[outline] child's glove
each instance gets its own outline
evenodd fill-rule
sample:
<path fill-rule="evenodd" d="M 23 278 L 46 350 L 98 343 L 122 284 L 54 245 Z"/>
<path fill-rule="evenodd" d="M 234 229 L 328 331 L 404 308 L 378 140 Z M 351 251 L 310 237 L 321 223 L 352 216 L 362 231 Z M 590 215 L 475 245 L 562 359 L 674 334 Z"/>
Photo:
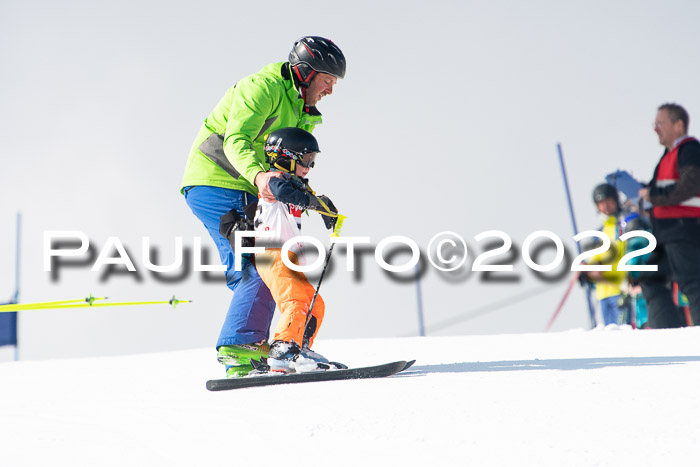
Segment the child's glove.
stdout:
<path fill-rule="evenodd" d="M 580 271 L 578 278 L 579 285 L 584 288 L 592 284 L 591 280 L 588 276 L 584 271 Z"/>
<path fill-rule="evenodd" d="M 309 201 L 308 209 L 310 209 L 319 212 L 322 216 L 326 228 L 330 230 L 334 229 L 337 221 L 337 216 L 338 210 L 327 196 L 323 195 L 319 196 L 309 195 Z"/>

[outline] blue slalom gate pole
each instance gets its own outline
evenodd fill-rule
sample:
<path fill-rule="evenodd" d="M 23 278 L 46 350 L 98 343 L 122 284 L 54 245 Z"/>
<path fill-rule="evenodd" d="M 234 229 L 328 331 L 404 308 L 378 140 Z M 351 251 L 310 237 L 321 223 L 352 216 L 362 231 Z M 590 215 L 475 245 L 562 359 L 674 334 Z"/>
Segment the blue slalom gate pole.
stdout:
<path fill-rule="evenodd" d="M 418 314 L 419 334 L 421 336 L 425 336 L 425 331 L 423 311 L 422 302 L 422 296 L 420 282 L 420 268 L 418 263 L 415 268 L 416 272 L 416 281 L 417 303 Z"/>
<path fill-rule="evenodd" d="M 13 300 L 15 304 L 19 302 L 20 284 L 20 275 L 21 253 L 21 225 L 22 217 L 20 212 L 17 213 L 16 228 L 16 248 L 15 281 L 16 288 Z M 19 345 L 17 324 L 19 313 L 15 314 L 15 340 L 15 361 L 19 361 Z"/>
<path fill-rule="evenodd" d="M 567 174 L 565 166 L 561 144 L 557 142 L 557 147 L 560 164 L 565 187 L 570 215 L 574 232 L 574 236 L 578 234 L 578 230 L 575 218 L 570 192 Z M 590 284 L 586 284 L 586 296 L 588 304 L 588 309 L 592 328 L 596 327 L 595 309 L 591 297 L 591 288 Z M 576 242 L 576 247 L 579 254 L 581 253 L 580 243 Z"/>
<path fill-rule="evenodd" d="M 15 283 L 16 288 L 13 300 L 14 303 L 18 303 L 19 299 L 20 281 L 20 267 L 21 261 L 20 257 L 21 253 L 21 223 L 22 217 L 20 212 L 18 212 L 16 218 L 16 242 Z"/>
<path fill-rule="evenodd" d="M 6 303 L 0 304 L 0 347 L 10 346 L 14 346 L 14 356 L 15 360 L 19 360 L 18 339 L 18 312 L 13 309 L 19 300 L 20 280 L 20 264 L 21 232 L 21 214 L 17 212 L 15 263 L 15 290 L 11 299 Z"/>

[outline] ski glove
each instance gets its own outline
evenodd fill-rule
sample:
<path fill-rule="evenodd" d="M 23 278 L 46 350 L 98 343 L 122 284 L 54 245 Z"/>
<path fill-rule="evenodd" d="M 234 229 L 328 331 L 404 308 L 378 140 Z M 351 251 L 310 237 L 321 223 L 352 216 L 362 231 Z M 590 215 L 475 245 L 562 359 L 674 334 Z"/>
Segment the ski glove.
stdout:
<path fill-rule="evenodd" d="M 585 272 L 581 270 L 577 279 L 581 287 L 585 288 L 590 285 L 592 284 L 589 278 Z"/>
<path fill-rule="evenodd" d="M 332 230 L 334 229 L 337 221 L 337 215 L 338 211 L 330 199 L 324 195 L 318 196 L 309 194 L 309 200 L 308 209 L 319 212 L 322 216 L 325 225 L 327 229 Z"/>
<path fill-rule="evenodd" d="M 253 220 L 257 206 L 257 200 L 245 206 L 242 216 L 235 208 L 220 217 L 219 233 L 228 240 L 232 248 L 235 248 L 235 231 L 248 231 L 255 230 L 253 224 Z M 246 247 L 254 247 L 255 239 L 251 237 L 242 237 L 241 246 Z"/>

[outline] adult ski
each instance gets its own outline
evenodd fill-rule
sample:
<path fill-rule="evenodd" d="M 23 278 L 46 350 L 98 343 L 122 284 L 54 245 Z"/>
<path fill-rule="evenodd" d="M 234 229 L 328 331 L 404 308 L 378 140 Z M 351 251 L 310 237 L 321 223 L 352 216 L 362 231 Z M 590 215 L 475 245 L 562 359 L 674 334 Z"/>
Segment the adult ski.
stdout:
<path fill-rule="evenodd" d="M 343 380 L 376 378 L 387 377 L 408 369 L 416 360 L 411 361 L 400 361 L 369 367 L 332 370 L 304 372 L 300 373 L 280 374 L 271 373 L 237 378 L 217 379 L 207 381 L 206 388 L 211 391 L 219 391 L 271 385 Z"/>

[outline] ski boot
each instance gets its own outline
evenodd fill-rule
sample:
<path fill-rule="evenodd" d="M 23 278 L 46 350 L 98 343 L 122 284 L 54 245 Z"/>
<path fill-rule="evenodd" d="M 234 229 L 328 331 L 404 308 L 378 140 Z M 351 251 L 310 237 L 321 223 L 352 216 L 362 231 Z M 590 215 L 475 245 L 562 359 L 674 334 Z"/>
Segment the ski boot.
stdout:
<path fill-rule="evenodd" d="M 346 368 L 346 366 L 335 362 L 329 362 L 329 360 L 307 347 L 302 348 L 295 342 L 274 341 L 271 345 L 267 365 L 270 372 L 280 372 L 287 373 Z"/>
<path fill-rule="evenodd" d="M 226 365 L 227 378 L 247 376 L 253 369 L 252 360 L 257 359 L 262 361 L 267 357 L 270 347 L 266 341 L 262 341 L 257 343 L 233 345 L 225 345 L 218 348 L 217 359 L 220 363 Z"/>

